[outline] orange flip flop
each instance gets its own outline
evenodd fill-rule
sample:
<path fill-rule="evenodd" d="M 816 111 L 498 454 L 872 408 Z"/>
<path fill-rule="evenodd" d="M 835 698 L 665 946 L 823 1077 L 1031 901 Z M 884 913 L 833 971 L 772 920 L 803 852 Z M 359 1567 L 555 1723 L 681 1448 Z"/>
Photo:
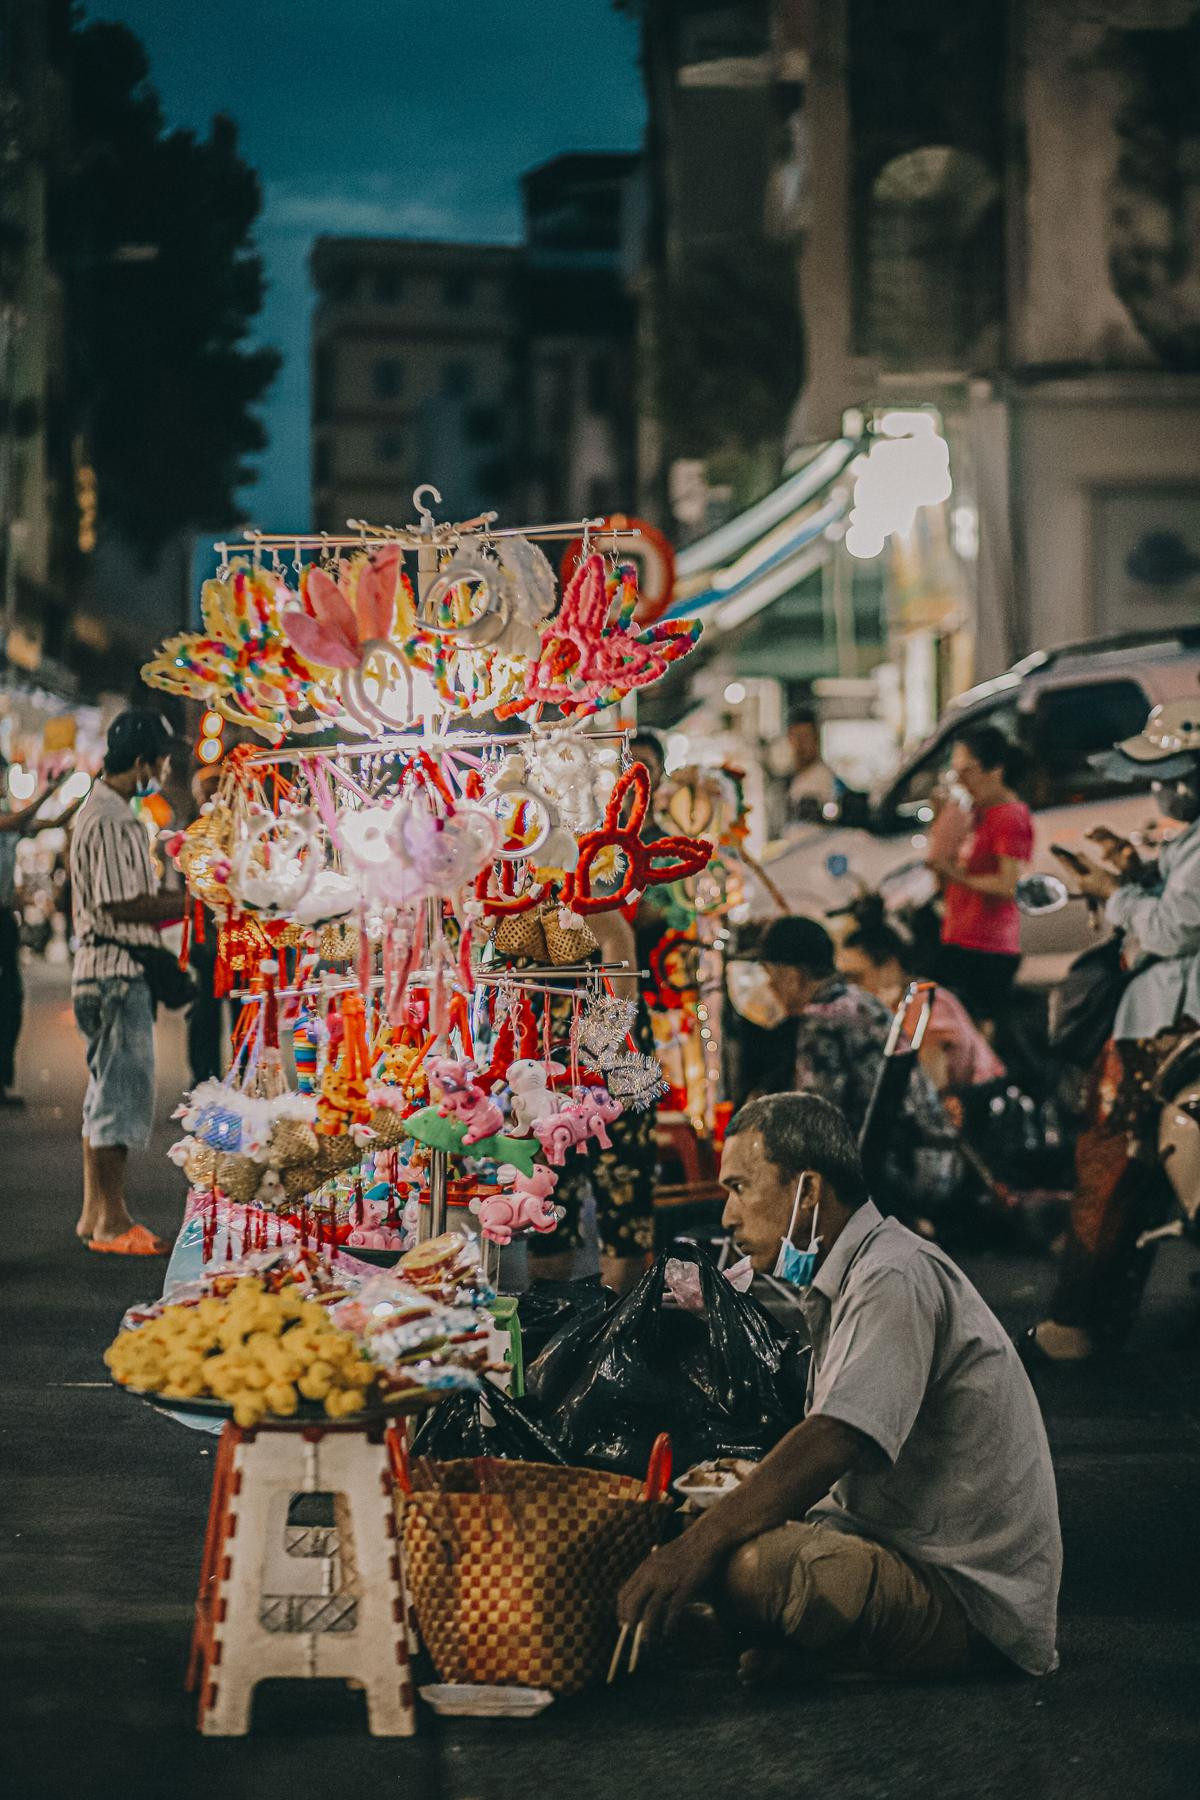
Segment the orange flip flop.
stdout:
<path fill-rule="evenodd" d="M 170 1254 L 170 1246 L 154 1235 L 148 1228 L 141 1224 L 135 1224 L 112 1240 L 100 1241 L 95 1239 L 89 1240 L 88 1247 L 92 1251 L 130 1256 L 161 1256 Z"/>

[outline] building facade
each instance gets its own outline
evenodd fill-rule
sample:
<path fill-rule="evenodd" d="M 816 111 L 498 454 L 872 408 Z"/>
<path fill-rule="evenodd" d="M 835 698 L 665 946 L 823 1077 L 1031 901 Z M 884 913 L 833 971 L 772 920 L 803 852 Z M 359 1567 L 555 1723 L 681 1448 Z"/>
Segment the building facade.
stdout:
<path fill-rule="evenodd" d="M 312 511 L 316 529 L 341 530 L 350 518 L 388 524 L 411 518 L 411 493 L 419 482 L 433 481 L 442 493 L 444 511 L 464 518 L 504 502 L 517 442 L 514 412 L 518 347 L 518 248 L 505 246 L 425 243 L 397 239 L 321 238 L 314 248 L 311 267 L 318 298 L 312 326 Z"/>
<path fill-rule="evenodd" d="M 637 158 L 589 153 L 559 158 L 524 178 L 525 242 L 513 246 L 432 243 L 400 239 L 322 238 L 313 250 L 312 273 L 317 295 L 312 338 L 312 512 L 317 529 L 342 529 L 349 518 L 389 523 L 410 517 L 414 485 L 431 480 L 442 494 L 441 513 L 465 519 L 488 509 L 516 515 L 575 517 L 629 508 L 633 498 L 633 312 L 621 269 L 624 196 Z"/>
<path fill-rule="evenodd" d="M 954 450 L 971 667 L 986 676 L 1035 647 L 1122 630 L 1200 620 L 1200 107 L 1200 7 L 1192 0 L 1047 0 L 1036 6 L 989 0 L 964 9 L 913 0 L 778 0 L 777 25 L 808 61 L 802 101 L 808 202 L 796 242 L 805 337 L 804 379 L 789 431 L 795 445 L 837 432 L 847 407 L 868 402 L 938 407 Z"/>
<path fill-rule="evenodd" d="M 569 519 L 631 511 L 635 500 L 636 415 L 633 374 L 636 309 L 625 278 L 624 247 L 640 158 L 627 154 L 565 155 L 529 173 L 522 182 L 526 240 L 519 275 L 521 334 L 520 407 L 523 424 L 517 470 L 522 512 L 529 517 Z"/>
<path fill-rule="evenodd" d="M 0 273 L 0 556 L 5 654 L 11 664 L 31 671 L 61 654 L 66 623 L 64 590 L 73 547 L 75 500 L 64 480 L 70 465 L 63 445 L 64 323 L 63 288 L 50 248 L 50 194 L 55 175 L 66 154 L 66 86 L 63 69 L 61 12 L 36 0 L 2 0 L 0 7 Z"/>
<path fill-rule="evenodd" d="M 1200 7 L 1195 0 L 982 0 L 968 7 L 922 0 L 638 0 L 650 112 L 639 395 L 644 510 L 668 515 L 680 539 L 704 535 L 842 436 L 885 429 L 887 415 L 929 414 L 949 446 L 953 496 L 876 550 L 839 520 L 829 529 L 822 568 L 728 645 L 727 666 L 739 676 L 762 674 L 764 638 L 793 677 L 831 673 L 830 614 L 844 621 L 836 673 L 853 676 L 885 657 L 920 702 L 898 721 L 906 736 L 953 691 L 1048 643 L 1200 619 L 1200 105 Z M 769 365 L 784 417 L 763 406 L 718 437 L 721 404 L 708 370 L 742 364 L 744 397 Z M 795 330 L 772 329 L 774 363 L 753 349 L 761 322 L 791 305 Z M 722 286 L 702 277 L 737 260 L 740 273 Z M 679 352 L 693 386 L 672 385 L 672 358 Z M 770 255 L 786 259 L 788 289 L 771 272 Z"/>

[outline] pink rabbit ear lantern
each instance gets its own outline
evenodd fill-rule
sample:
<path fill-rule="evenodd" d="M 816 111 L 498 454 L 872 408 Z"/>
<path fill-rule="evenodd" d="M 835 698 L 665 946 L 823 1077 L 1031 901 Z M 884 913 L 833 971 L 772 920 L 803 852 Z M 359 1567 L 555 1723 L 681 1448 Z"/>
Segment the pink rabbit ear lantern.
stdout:
<path fill-rule="evenodd" d="M 341 672 L 340 697 L 348 718 L 364 732 L 403 728 L 411 711 L 410 666 L 392 636 L 400 605 L 402 628 L 412 629 L 412 592 L 401 568 L 399 547 L 389 544 L 366 560 L 343 566 L 338 581 L 317 565 L 307 569 L 304 586 L 307 609 L 298 607 L 282 614 L 283 628 L 290 642 L 311 660 Z M 382 704 L 383 695 L 396 691 L 400 704 L 392 711 Z"/>

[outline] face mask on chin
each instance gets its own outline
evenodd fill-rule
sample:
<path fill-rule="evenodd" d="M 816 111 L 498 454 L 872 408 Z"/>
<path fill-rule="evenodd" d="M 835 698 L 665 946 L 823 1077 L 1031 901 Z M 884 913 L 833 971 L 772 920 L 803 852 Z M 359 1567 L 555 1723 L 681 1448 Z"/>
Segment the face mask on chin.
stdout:
<path fill-rule="evenodd" d="M 145 798 L 161 792 L 161 787 L 159 781 L 151 775 L 143 782 L 139 782 L 135 787 L 134 793 L 136 798 Z"/>
<path fill-rule="evenodd" d="M 804 1191 L 806 1178 L 803 1174 L 798 1182 L 788 1229 L 781 1242 L 779 1253 L 773 1272 L 775 1278 L 801 1289 L 811 1285 L 819 1255 L 821 1239 L 817 1235 L 819 1202 L 814 1206 L 809 1246 L 801 1251 L 791 1241 Z"/>

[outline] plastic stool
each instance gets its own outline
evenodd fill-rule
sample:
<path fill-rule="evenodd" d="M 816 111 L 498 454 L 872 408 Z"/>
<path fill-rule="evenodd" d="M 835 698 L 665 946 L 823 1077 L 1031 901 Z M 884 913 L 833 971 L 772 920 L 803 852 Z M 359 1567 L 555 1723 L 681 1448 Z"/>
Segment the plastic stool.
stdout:
<path fill-rule="evenodd" d="M 267 1678 L 341 1678 L 365 1690 L 371 1735 L 410 1736 L 417 1727 L 409 1658 L 416 1639 L 406 1593 L 393 1498 L 394 1434 L 365 1424 L 299 1425 L 273 1421 L 247 1432 L 227 1423 L 219 1439 L 187 1680 L 188 1689 L 199 1691 L 198 1728 L 206 1735 L 235 1736 L 248 1732 L 254 1685 Z"/>

